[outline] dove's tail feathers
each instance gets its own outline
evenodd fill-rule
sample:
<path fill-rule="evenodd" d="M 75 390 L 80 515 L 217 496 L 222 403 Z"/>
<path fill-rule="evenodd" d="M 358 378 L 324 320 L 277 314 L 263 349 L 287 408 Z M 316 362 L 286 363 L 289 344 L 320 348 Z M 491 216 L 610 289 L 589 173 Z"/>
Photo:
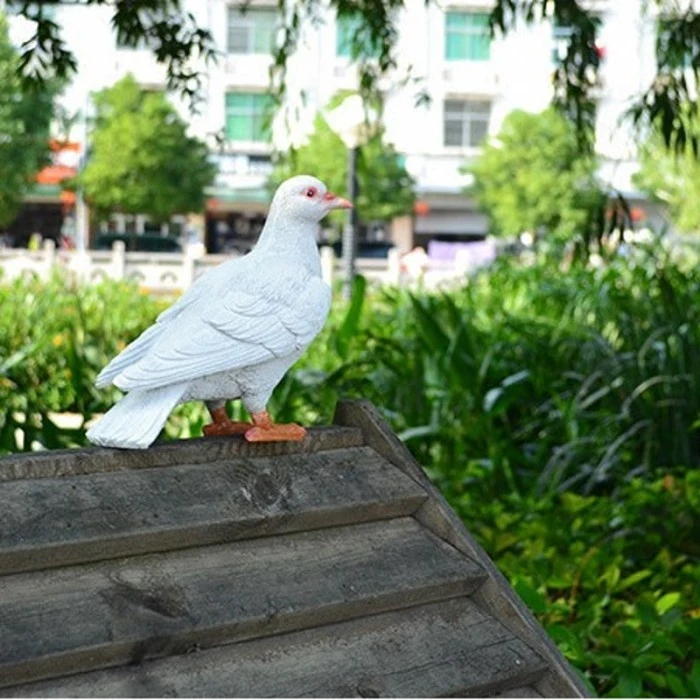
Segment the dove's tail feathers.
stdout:
<path fill-rule="evenodd" d="M 154 324 L 145 331 L 131 343 L 118 355 L 109 362 L 99 374 L 96 380 L 96 387 L 101 388 L 110 385 L 117 376 L 128 367 L 140 361 L 147 353 L 150 349 L 153 343 L 160 335 L 164 331 L 165 326 L 161 324 Z"/>
<path fill-rule="evenodd" d="M 128 449 L 144 449 L 150 446 L 158 436 L 171 411 L 180 401 L 187 389 L 187 383 L 181 383 L 152 390 L 132 391 L 125 396 L 88 430 L 87 438 L 95 445 Z"/>

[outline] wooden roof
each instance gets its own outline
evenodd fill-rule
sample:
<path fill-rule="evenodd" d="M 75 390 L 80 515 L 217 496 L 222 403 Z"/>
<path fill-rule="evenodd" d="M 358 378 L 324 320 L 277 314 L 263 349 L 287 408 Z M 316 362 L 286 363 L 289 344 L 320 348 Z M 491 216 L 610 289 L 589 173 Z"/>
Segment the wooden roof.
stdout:
<path fill-rule="evenodd" d="M 309 697 L 457 696 L 582 697 L 587 693 L 562 656 L 393 433 L 366 401 L 341 402 L 333 427 L 314 429 L 303 443 L 249 444 L 238 438 L 209 438 L 159 444 L 146 451 L 87 449 L 25 454 L 0 460 L 0 697 L 304 696 Z"/>

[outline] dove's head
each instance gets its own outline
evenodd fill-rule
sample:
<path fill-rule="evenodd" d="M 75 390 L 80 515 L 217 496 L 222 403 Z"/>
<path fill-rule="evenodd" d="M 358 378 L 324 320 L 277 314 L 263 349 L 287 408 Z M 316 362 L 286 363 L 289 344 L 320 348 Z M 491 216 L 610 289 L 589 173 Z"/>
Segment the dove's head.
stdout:
<path fill-rule="evenodd" d="M 277 209 L 286 216 L 318 222 L 331 211 L 337 209 L 347 209 L 352 207 L 351 202 L 328 191 L 324 183 L 314 177 L 306 175 L 300 175 L 288 179 L 279 186 L 272 201 L 271 208 Z"/>

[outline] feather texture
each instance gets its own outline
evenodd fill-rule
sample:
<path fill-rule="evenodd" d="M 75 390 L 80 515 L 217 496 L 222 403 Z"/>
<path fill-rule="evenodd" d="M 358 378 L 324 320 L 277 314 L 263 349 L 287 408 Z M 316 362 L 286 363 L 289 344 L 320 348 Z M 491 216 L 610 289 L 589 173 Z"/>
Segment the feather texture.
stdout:
<path fill-rule="evenodd" d="M 96 387 L 101 388 L 106 387 L 113 383 L 115 378 L 128 367 L 138 362 L 145 357 L 154 341 L 160 335 L 166 326 L 155 324 L 141 334 L 136 340 L 131 343 L 101 371 L 96 379 Z"/>
<path fill-rule="evenodd" d="M 95 445 L 134 449 L 143 449 L 149 446 L 158 436 L 169 414 L 187 391 L 187 383 L 181 383 L 149 391 L 135 391 L 128 394 L 91 427 L 87 434 L 88 439 Z"/>
<path fill-rule="evenodd" d="M 158 335 L 149 348 L 149 352 L 136 362 L 131 363 L 112 380 L 121 390 L 148 389 L 166 385 L 174 381 L 189 381 L 208 374 L 234 370 L 288 355 L 308 345 L 321 329 L 330 308 L 330 290 L 319 278 L 302 278 L 300 283 L 287 286 L 290 295 L 282 301 L 271 299 L 266 287 L 251 291 L 233 291 L 223 296 L 215 306 L 194 304 L 178 317 L 179 324 L 173 324 Z M 294 265 L 286 265 L 286 271 L 294 271 Z M 187 333 L 182 333 L 182 327 L 187 328 Z"/>

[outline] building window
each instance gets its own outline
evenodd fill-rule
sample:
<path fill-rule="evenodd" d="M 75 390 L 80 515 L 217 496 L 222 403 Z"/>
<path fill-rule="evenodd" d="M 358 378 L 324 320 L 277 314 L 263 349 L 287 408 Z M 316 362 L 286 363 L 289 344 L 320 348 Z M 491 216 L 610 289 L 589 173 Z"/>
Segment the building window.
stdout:
<path fill-rule="evenodd" d="M 271 99 L 269 95 L 260 93 L 231 92 L 226 94 L 226 136 L 228 141 L 249 141 L 266 142 L 270 141 L 270 129 L 267 123 L 268 111 L 271 105 Z"/>
<path fill-rule="evenodd" d="M 270 54 L 273 48 L 276 29 L 276 14 L 274 8 L 251 8 L 244 12 L 238 7 L 228 6 L 228 24 L 227 49 L 229 53 L 240 54 Z"/>
<path fill-rule="evenodd" d="M 479 147 L 487 135 L 491 110 L 491 105 L 488 101 L 466 100 L 447 100 L 444 104 L 444 146 Z"/>
<path fill-rule="evenodd" d="M 445 16 L 445 60 L 458 60 L 487 61 L 490 57 L 490 42 L 491 42 L 488 13 L 463 12 L 447 12 Z"/>
<path fill-rule="evenodd" d="M 379 56 L 379 51 L 377 47 L 373 45 L 371 39 L 363 25 L 362 20 L 358 17 L 338 17 L 336 31 L 336 56 L 347 58 L 370 58 Z"/>

